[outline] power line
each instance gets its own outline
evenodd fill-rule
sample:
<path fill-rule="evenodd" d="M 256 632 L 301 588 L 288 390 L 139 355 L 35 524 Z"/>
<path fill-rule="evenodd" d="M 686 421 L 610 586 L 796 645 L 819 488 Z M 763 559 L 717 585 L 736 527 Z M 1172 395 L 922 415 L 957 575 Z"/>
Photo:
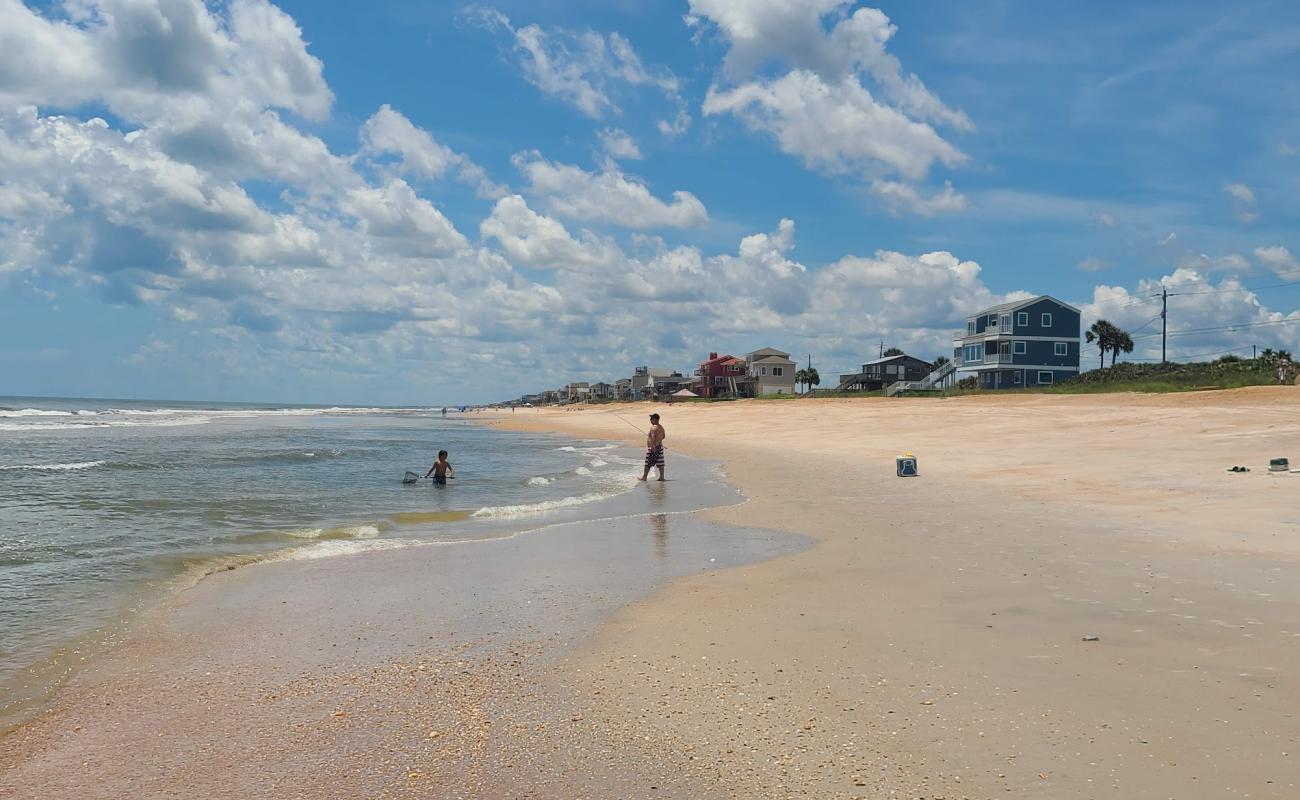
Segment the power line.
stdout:
<path fill-rule="evenodd" d="M 1235 349 L 1206 353 L 1178 356 L 1178 358 L 1187 359 L 1193 359 L 1232 354 L 1239 352 L 1244 352 L 1249 347 L 1240 347 Z M 1161 361 L 1161 357 L 1126 357 L 1124 361 Z"/>
<path fill-rule="evenodd" d="M 1236 292 L 1251 292 L 1290 286 L 1300 285 L 1300 281 L 1289 281 L 1285 282 L 1251 287 L 1234 287 L 1223 289 L 1217 289 L 1188 292 L 1169 292 L 1170 296 L 1188 296 L 1218 294 Z"/>
<path fill-rule="evenodd" d="M 1300 317 L 1292 317 L 1287 319 L 1250 323 L 1243 323 L 1223 326 L 1189 329 L 1168 333 L 1168 337 L 1195 335 L 1222 332 L 1233 332 L 1243 329 L 1300 323 Z M 1144 340 L 1156 337 L 1160 334 L 1151 334 L 1138 338 L 1134 340 Z"/>

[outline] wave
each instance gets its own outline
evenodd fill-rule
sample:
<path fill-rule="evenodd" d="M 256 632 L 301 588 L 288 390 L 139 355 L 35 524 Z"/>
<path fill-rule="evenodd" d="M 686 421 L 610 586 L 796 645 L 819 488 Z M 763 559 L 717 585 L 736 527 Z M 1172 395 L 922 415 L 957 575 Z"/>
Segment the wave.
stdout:
<path fill-rule="evenodd" d="M 330 528 L 309 528 L 281 531 L 284 535 L 300 539 L 328 540 L 373 539 L 379 537 L 381 533 L 379 526 L 372 524 L 358 524 L 360 525 L 345 526 Z"/>
<path fill-rule="evenodd" d="M 608 465 L 608 462 L 603 460 L 600 458 L 593 458 L 587 465 L 592 468 L 597 468 L 602 467 Z"/>
<path fill-rule="evenodd" d="M 475 518 L 499 518 L 528 516 L 605 500 L 615 496 L 618 492 L 612 493 L 592 493 L 553 499 L 535 503 L 484 507 L 470 515 Z"/>
<path fill-rule="evenodd" d="M 579 467 L 573 471 L 578 475 L 589 476 L 593 474 L 591 470 L 587 467 Z"/>
<path fill-rule="evenodd" d="M 544 476 L 535 476 L 527 479 L 526 484 L 530 486 L 543 486 L 554 482 L 555 478 Z"/>
<path fill-rule="evenodd" d="M 57 410 L 50 410 L 31 408 L 23 409 L 10 409 L 0 410 L 0 417 L 37 417 L 60 416 L 74 416 L 74 412 Z"/>
<path fill-rule="evenodd" d="M 42 471 L 68 471 L 89 469 L 105 465 L 108 461 L 98 460 L 100 461 L 79 462 L 52 464 L 0 465 L 0 471 L 19 470 Z"/>
<path fill-rule="evenodd" d="M 563 446 L 555 449 L 562 452 L 577 452 L 578 448 L 574 446 Z"/>

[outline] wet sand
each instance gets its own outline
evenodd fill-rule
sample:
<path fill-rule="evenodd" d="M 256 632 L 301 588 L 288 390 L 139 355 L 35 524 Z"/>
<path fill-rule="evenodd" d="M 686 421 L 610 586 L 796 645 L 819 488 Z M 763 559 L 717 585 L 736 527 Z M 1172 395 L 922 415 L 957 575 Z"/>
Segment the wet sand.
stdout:
<path fill-rule="evenodd" d="M 565 528 L 512 541 L 535 543 L 509 557 L 450 556 L 432 547 L 239 571 L 205 583 L 153 629 L 69 688 L 57 710 L 0 742 L 0 792 L 22 797 L 360 797 L 1111 798 L 1296 797 L 1300 652 L 1300 475 L 1267 475 L 1268 457 L 1300 458 L 1300 392 L 1263 389 L 1170 396 L 1035 396 L 875 401 L 781 401 L 659 407 L 669 434 L 669 477 L 686 453 L 721 459 L 750 502 L 702 514 L 719 528 L 682 517 L 622 521 L 624 545 L 603 552 L 589 535 L 552 548 L 540 544 Z M 495 423 L 621 439 L 649 406 L 501 415 Z M 440 573 L 509 588 L 502 597 L 427 579 L 436 563 Z M 894 478 L 893 456 L 907 449 L 920 456 L 920 478 Z M 755 529 L 805 534 L 817 541 L 811 548 Z M 529 598 L 563 598 L 554 606 L 519 615 Z"/>
<path fill-rule="evenodd" d="M 666 512 L 560 524 L 506 538 L 426 545 L 341 557 L 259 564 L 213 575 L 143 620 L 124 645 L 98 658 L 60 693 L 53 708 L 0 739 L 0 796 L 43 798 L 268 797 L 606 797 L 609 786 L 655 786 L 656 796 L 694 797 L 700 784 L 674 767 L 655 766 L 656 754 L 628 746 L 615 758 L 604 758 L 607 720 L 584 713 L 585 701 L 548 676 L 564 669 L 566 657 L 618 610 L 686 574 L 708 572 L 793 552 L 807 545 L 806 539 L 702 521 L 689 511 L 674 512 L 671 483 L 639 488 Z M 709 465 L 697 464 L 681 477 L 697 484 L 678 493 L 693 498 L 738 496 L 702 490 Z"/>

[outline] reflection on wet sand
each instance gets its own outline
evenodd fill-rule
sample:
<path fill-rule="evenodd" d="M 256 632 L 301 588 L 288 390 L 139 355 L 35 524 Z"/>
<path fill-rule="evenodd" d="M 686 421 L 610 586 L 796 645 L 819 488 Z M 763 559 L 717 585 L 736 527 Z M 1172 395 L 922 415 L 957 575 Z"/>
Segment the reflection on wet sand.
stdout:
<path fill-rule="evenodd" d="M 655 553 L 658 558 L 663 559 L 667 557 L 668 553 L 668 538 L 669 534 L 668 525 L 668 515 L 664 514 L 654 514 L 649 517 L 653 536 L 655 541 Z"/>

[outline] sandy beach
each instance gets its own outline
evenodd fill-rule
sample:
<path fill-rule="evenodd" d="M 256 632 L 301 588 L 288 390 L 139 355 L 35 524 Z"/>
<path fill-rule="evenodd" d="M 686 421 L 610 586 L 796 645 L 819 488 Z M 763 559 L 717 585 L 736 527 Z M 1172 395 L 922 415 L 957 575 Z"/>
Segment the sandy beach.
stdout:
<path fill-rule="evenodd" d="M 604 542 L 555 530 L 476 557 L 438 555 L 446 582 L 430 582 L 431 548 L 241 569 L 204 582 L 67 687 L 52 710 L 0 740 L 0 795 L 20 797 L 456 797 L 1171 798 L 1296 796 L 1300 631 L 1300 475 L 1267 473 L 1268 458 L 1287 455 L 1300 467 L 1300 392 L 1283 388 L 1154 396 L 991 396 L 948 399 L 765 401 L 657 406 L 669 435 L 668 484 L 637 489 L 672 492 L 680 454 L 719 460 L 749 502 L 689 515 L 610 522 Z M 634 442 L 650 405 L 498 414 L 490 424 Z M 920 477 L 895 478 L 893 456 L 908 450 L 919 457 Z M 538 597 L 554 597 L 551 607 L 527 609 Z"/>

